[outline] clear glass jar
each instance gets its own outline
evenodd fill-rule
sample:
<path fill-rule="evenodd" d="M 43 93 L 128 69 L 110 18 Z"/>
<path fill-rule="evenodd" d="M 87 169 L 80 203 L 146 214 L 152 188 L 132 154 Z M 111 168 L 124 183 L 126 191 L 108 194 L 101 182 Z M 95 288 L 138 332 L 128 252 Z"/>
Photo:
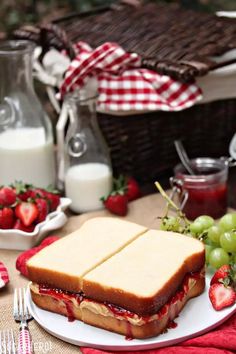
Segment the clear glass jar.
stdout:
<path fill-rule="evenodd" d="M 65 163 L 66 167 L 65 178 L 65 193 L 72 201 L 70 208 L 75 212 L 79 213 L 102 209 L 103 205 L 101 197 L 106 196 L 111 192 L 112 186 L 112 170 L 110 160 L 109 152 L 98 125 L 96 117 L 96 97 L 88 97 L 86 91 L 81 91 L 80 95 L 76 92 L 67 98 L 68 112 L 71 117 L 70 124 L 66 137 L 65 145 L 66 147 L 66 154 Z"/>
<path fill-rule="evenodd" d="M 34 46 L 30 41 L 20 41 L 8 41 L 0 43 L 0 145 L 0 185 L 7 185 L 17 180 L 35 185 L 39 187 L 46 187 L 49 185 L 55 185 L 55 178 L 56 176 L 52 128 L 50 120 L 44 111 L 34 91 L 32 75 L 32 62 Z"/>
<path fill-rule="evenodd" d="M 186 215 L 188 219 L 192 220 L 201 215 L 209 215 L 216 219 L 219 218 L 225 214 L 227 210 L 227 189 L 228 167 L 227 162 L 221 159 L 203 158 L 191 159 L 191 164 L 196 174 L 194 175 L 188 175 L 182 164 L 177 165 L 174 169 L 174 173 L 175 177 L 172 182 L 173 183 L 178 186 L 180 200 L 186 199 L 183 207 L 183 211 Z"/>

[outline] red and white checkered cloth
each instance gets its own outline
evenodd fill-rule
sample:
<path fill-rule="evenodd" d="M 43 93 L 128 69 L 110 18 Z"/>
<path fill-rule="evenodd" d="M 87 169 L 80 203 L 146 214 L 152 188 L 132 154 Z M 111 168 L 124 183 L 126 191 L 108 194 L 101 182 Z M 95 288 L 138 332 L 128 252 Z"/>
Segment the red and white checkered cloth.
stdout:
<path fill-rule="evenodd" d="M 97 109 L 103 111 L 150 111 L 154 110 L 173 111 L 177 111 L 185 109 L 193 105 L 202 98 L 202 91 L 193 83 L 189 84 L 181 83 L 165 75 L 161 75 L 153 71 L 141 68 L 141 60 L 140 56 L 134 53 L 126 53 L 121 47 L 114 43 L 106 43 L 93 50 L 85 42 L 80 42 L 75 45 L 77 54 L 76 58 L 72 61 L 65 74 L 60 90 L 62 98 L 67 93 L 79 89 L 85 85 L 91 77 L 96 77 L 98 84 L 98 94 Z"/>
<path fill-rule="evenodd" d="M 2 262 L 0 262 L 0 288 L 4 287 L 9 281 L 9 278 L 8 273 L 6 268 Z"/>

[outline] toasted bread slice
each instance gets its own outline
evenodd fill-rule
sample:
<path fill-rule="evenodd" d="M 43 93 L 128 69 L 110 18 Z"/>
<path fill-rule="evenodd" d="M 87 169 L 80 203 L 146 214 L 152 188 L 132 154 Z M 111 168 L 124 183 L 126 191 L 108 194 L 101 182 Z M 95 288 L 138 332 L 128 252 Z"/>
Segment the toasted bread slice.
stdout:
<path fill-rule="evenodd" d="M 29 274 L 29 279 L 37 283 L 43 283 L 72 292 L 77 292 L 81 291 L 81 286 L 82 278 L 85 274 L 105 261 L 135 239 L 141 234 L 145 232 L 146 228 L 140 225 L 116 218 L 102 217 L 98 217 L 86 221 L 81 228 L 71 234 L 43 249 L 39 253 L 34 256 L 27 262 L 27 266 Z"/>
<path fill-rule="evenodd" d="M 87 297 L 101 302 L 109 302 L 122 307 L 139 315 L 150 315 L 157 312 L 175 293 L 182 282 L 186 274 L 198 271 L 204 266 L 205 258 L 205 254 L 204 245 L 199 241 L 190 237 L 171 232 L 156 230 L 150 230 L 143 234 L 133 242 L 89 272 L 83 277 L 82 290 Z"/>

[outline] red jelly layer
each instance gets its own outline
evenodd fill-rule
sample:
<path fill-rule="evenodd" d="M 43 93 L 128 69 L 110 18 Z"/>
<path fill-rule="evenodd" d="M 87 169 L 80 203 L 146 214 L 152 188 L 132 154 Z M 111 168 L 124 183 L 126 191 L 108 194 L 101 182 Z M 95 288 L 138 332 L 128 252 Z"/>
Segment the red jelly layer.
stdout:
<path fill-rule="evenodd" d="M 79 305 L 84 299 L 84 297 L 82 292 L 78 293 L 74 293 L 66 291 L 61 289 L 55 288 L 51 288 L 50 286 L 43 284 L 39 284 L 39 293 L 42 295 L 46 295 L 51 296 L 56 299 L 66 301 L 70 301 L 71 298 L 75 299 L 78 303 Z"/>
<path fill-rule="evenodd" d="M 43 284 L 39 284 L 39 293 L 42 295 L 46 295 L 51 296 L 56 299 L 63 301 L 66 307 L 69 321 L 74 320 L 73 305 L 70 300 L 75 299 L 79 305 L 82 301 L 86 301 L 97 302 L 93 300 L 85 297 L 85 296 L 82 292 L 78 293 L 73 293 L 56 288 L 51 288 L 50 286 Z M 200 279 L 203 275 L 199 272 L 194 273 L 190 273 L 185 276 L 180 288 L 176 293 L 156 314 L 159 319 L 163 318 L 168 312 L 170 306 L 174 304 L 179 301 L 182 301 L 189 290 L 189 279 L 191 278 L 196 280 Z M 132 318 L 137 315 L 135 313 L 110 303 L 105 302 L 101 304 L 105 306 L 116 316 L 122 317 L 125 319 Z M 145 322 L 149 322 L 152 316 L 138 316 Z"/>

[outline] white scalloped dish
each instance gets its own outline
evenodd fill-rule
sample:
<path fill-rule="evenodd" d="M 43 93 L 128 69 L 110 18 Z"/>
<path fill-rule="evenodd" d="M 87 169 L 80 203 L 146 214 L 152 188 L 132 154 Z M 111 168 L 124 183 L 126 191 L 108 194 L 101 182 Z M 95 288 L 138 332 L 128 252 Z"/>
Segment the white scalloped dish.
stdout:
<path fill-rule="evenodd" d="M 36 225 L 34 231 L 29 233 L 30 232 L 26 232 L 19 230 L 12 229 L 6 230 L 0 230 L 0 249 L 25 250 L 31 248 L 37 244 L 50 232 L 57 229 L 61 228 L 67 221 L 67 217 L 64 212 L 69 206 L 72 201 L 68 198 L 60 198 L 60 204 L 56 211 L 49 213 L 44 221 Z"/>

